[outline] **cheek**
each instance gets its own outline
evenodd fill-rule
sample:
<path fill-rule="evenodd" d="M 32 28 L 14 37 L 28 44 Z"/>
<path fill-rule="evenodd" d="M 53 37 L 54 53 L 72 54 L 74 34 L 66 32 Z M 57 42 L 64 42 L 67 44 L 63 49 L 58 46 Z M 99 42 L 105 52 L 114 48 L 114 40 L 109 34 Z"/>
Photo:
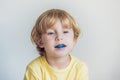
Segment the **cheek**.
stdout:
<path fill-rule="evenodd" d="M 47 42 L 47 40 L 43 35 L 42 40 L 42 41 L 44 48 Z"/>
<path fill-rule="evenodd" d="M 53 38 L 45 37 L 42 39 L 43 43 L 44 46 L 48 46 L 53 44 Z"/>
<path fill-rule="evenodd" d="M 66 37 L 70 40 L 74 40 L 74 34 L 72 33 L 70 34 Z"/>
<path fill-rule="evenodd" d="M 72 44 L 73 43 L 74 45 L 76 41 L 74 37 L 74 34 L 72 34 L 66 37 L 66 43 L 71 43 Z"/>

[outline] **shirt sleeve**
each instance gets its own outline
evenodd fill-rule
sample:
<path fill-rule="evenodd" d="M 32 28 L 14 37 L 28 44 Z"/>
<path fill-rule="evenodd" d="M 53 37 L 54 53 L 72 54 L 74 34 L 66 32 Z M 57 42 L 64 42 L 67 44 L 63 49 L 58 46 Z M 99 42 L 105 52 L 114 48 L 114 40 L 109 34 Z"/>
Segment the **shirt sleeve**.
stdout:
<path fill-rule="evenodd" d="M 88 75 L 88 66 L 87 68 L 86 64 L 84 64 L 81 66 L 80 73 L 80 79 L 78 80 L 89 80 L 88 77 L 89 73 Z"/>
<path fill-rule="evenodd" d="M 38 80 L 35 74 L 32 69 L 28 66 L 26 69 L 26 74 L 25 72 L 24 80 Z"/>

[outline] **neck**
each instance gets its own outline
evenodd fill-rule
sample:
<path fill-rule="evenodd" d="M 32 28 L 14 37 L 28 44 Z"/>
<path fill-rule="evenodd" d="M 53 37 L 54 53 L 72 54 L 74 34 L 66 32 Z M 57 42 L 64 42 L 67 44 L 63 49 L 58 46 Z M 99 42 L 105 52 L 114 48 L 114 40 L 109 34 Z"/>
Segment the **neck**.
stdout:
<path fill-rule="evenodd" d="M 46 56 L 46 59 L 49 65 L 56 69 L 62 69 L 66 68 L 69 64 L 71 60 L 70 55 L 66 55 L 68 56 L 61 57 L 57 58 L 59 57 L 55 58 L 50 58 Z"/>

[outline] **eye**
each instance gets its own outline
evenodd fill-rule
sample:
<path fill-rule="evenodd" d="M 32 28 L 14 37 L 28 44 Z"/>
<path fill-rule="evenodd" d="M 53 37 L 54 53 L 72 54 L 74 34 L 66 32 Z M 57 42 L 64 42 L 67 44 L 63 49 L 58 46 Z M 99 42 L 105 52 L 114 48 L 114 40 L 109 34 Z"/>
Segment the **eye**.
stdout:
<path fill-rule="evenodd" d="M 64 34 L 65 32 L 65 34 L 70 32 L 68 31 L 63 31 Z"/>
<path fill-rule="evenodd" d="M 53 32 L 49 32 L 46 34 L 51 35 L 56 34 Z"/>

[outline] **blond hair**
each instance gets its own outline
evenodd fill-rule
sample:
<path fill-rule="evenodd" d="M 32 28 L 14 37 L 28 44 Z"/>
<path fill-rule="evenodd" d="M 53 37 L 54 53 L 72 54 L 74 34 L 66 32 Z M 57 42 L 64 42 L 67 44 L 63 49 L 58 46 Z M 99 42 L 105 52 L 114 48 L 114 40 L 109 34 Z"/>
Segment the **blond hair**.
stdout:
<path fill-rule="evenodd" d="M 39 43 L 38 45 L 39 40 L 41 40 L 41 38 L 42 34 L 46 33 L 46 31 L 47 29 L 52 27 L 56 22 L 57 20 L 61 20 L 60 21 L 63 26 L 63 27 L 72 28 L 74 32 L 74 38 L 77 39 L 80 33 L 80 30 L 77 24 L 74 19 L 70 14 L 63 10 L 57 9 L 50 9 L 52 10 L 48 10 L 46 11 L 38 17 L 38 18 L 35 25 L 32 30 L 31 34 L 31 38 L 32 42 L 36 44 L 36 47 L 39 52 L 41 56 L 45 55 L 46 52 L 44 48 L 39 47 Z"/>

